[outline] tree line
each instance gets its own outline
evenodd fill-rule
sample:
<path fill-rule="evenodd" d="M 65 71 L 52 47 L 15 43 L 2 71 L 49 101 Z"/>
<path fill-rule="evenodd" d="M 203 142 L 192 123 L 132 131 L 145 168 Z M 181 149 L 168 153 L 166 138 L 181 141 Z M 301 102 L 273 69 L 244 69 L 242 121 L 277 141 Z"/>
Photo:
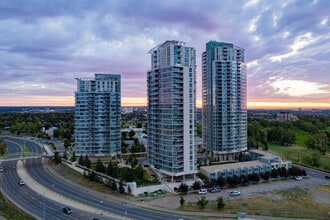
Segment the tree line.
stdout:
<path fill-rule="evenodd" d="M 256 149 L 261 148 L 268 151 L 268 144 L 273 143 L 278 144 L 284 146 L 289 146 L 293 144 L 297 144 L 296 134 L 298 130 L 306 136 L 306 140 L 301 144 L 305 147 L 319 151 L 323 156 L 327 151 L 329 145 L 330 135 L 330 116 L 324 115 L 319 116 L 317 115 L 307 114 L 305 115 L 299 115 L 297 121 L 284 121 L 284 122 L 273 120 L 267 120 L 263 118 L 257 117 L 248 117 L 248 149 Z"/>

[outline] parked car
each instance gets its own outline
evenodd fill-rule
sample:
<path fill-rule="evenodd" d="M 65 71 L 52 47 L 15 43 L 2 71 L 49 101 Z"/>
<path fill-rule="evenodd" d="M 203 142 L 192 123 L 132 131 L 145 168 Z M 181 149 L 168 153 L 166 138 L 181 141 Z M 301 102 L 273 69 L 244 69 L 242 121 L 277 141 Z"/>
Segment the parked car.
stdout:
<path fill-rule="evenodd" d="M 25 185 L 25 184 L 24 180 L 21 180 L 17 183 L 21 186 Z"/>
<path fill-rule="evenodd" d="M 4 171 L 3 167 L 0 167 L 0 172 L 3 172 Z"/>
<path fill-rule="evenodd" d="M 216 193 L 221 191 L 220 188 L 216 187 L 213 187 L 211 190 L 212 193 Z"/>
<path fill-rule="evenodd" d="M 198 194 L 201 194 L 199 195 L 203 194 L 207 194 L 207 189 L 201 189 L 198 191 Z"/>
<path fill-rule="evenodd" d="M 230 196 L 239 196 L 242 194 L 238 191 L 231 191 L 230 194 Z"/>
<path fill-rule="evenodd" d="M 300 181 L 304 179 L 300 176 L 296 176 L 295 179 L 298 181 Z"/>
<path fill-rule="evenodd" d="M 70 208 L 66 206 L 66 207 L 63 208 L 63 212 L 66 214 L 71 214 L 72 212 L 71 208 Z"/>

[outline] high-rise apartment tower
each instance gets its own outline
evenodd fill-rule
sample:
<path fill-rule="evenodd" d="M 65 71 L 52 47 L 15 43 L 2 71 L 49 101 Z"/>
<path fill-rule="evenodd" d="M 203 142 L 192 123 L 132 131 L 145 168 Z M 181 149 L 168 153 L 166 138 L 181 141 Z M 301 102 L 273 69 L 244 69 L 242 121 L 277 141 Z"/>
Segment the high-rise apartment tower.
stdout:
<path fill-rule="evenodd" d="M 240 152 L 247 150 L 247 112 L 246 81 L 246 67 L 244 59 L 244 49 L 237 47 L 230 43 L 211 41 L 206 44 L 206 50 L 202 55 L 202 110 L 203 130 L 203 145 L 207 148 L 210 159 L 214 161 L 226 161 L 237 160 Z"/>
<path fill-rule="evenodd" d="M 106 74 L 95 74 L 95 79 L 77 79 L 77 90 L 75 93 L 75 151 L 76 155 L 103 156 L 116 156 L 121 153 L 121 79 L 120 75 Z"/>
<path fill-rule="evenodd" d="M 195 135 L 196 95 L 196 52 L 194 48 L 185 46 L 185 43 L 178 41 L 167 41 L 150 50 L 151 58 L 151 69 L 147 74 L 148 108 L 148 122 L 147 126 L 148 136 L 148 157 L 150 166 L 162 173 L 172 177 L 179 176 L 183 176 L 196 173 L 196 152 L 194 136 Z"/>

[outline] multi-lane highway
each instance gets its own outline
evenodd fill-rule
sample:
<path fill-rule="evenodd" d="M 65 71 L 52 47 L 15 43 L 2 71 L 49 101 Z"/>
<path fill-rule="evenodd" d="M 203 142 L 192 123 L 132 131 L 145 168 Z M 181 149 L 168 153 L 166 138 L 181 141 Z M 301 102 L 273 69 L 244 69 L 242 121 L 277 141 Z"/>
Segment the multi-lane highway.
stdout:
<path fill-rule="evenodd" d="M 78 204 L 84 204 L 99 212 L 112 213 L 114 216 L 97 216 L 100 219 L 120 219 L 124 218 L 131 219 L 174 219 L 178 217 L 170 214 L 153 211 L 126 204 L 109 199 L 95 195 L 73 186 L 62 180 L 57 178 L 43 168 L 41 158 L 25 160 L 25 169 L 30 177 L 31 177 L 40 184 Z M 5 178 L 2 178 L 1 187 L 8 198 L 25 210 L 40 219 L 89 219 L 96 217 L 96 212 L 89 212 L 82 210 L 74 210 L 73 214 L 69 216 L 62 212 L 62 207 L 69 204 L 63 204 L 56 202 L 45 196 L 45 192 L 36 192 L 30 189 L 28 185 L 20 186 L 18 185 L 19 177 L 16 171 L 16 163 L 13 161 L 6 161 L 8 162 L 3 162 L 5 171 L 1 174 Z M 32 142 L 34 141 L 10 138 L 4 141 L 7 145 L 9 154 L 20 152 L 22 144 L 29 149 L 29 152 L 32 152 L 42 154 L 42 150 L 39 144 Z"/>
<path fill-rule="evenodd" d="M 54 201 L 44 196 L 44 192 L 36 192 L 31 189 L 28 185 L 24 185 L 20 186 L 18 183 L 20 178 L 17 172 L 17 161 L 3 161 L 1 165 L 4 170 L 1 174 L 1 181 L 0 185 L 3 192 L 10 200 L 18 206 L 38 219 L 89 219 L 93 218 L 96 214 L 80 210 L 69 216 L 62 212 L 62 208 L 68 204 L 62 204 Z M 22 151 L 20 144 L 12 140 L 5 140 L 5 144 L 7 145 L 8 155 L 20 155 L 20 153 L 16 153 Z M 36 145 L 31 145 L 31 149 L 34 148 L 40 152 L 40 146 Z"/>

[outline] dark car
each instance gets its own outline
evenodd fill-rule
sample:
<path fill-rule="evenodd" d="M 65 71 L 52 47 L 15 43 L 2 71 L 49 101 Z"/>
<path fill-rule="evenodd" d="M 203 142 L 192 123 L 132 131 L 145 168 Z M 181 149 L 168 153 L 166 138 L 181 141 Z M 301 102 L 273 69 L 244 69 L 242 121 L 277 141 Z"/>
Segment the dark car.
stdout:
<path fill-rule="evenodd" d="M 72 212 L 71 208 L 67 207 L 64 207 L 63 210 L 64 213 L 67 214 L 71 214 Z"/>
<path fill-rule="evenodd" d="M 330 176 L 325 176 L 326 179 L 330 179 Z"/>

